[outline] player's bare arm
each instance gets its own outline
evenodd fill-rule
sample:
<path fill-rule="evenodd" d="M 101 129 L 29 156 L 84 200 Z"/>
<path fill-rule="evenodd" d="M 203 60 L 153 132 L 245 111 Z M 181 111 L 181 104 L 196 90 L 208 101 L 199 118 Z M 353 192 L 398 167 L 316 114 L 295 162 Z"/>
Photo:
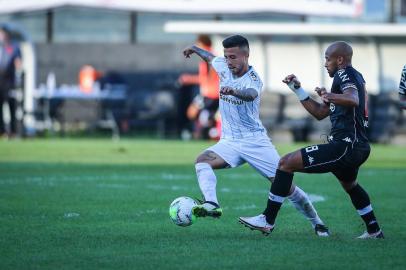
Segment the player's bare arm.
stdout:
<path fill-rule="evenodd" d="M 301 83 L 294 74 L 286 76 L 286 78 L 282 81 L 287 84 L 292 91 L 299 97 L 301 103 L 307 111 L 317 119 L 321 120 L 325 118 L 329 115 L 330 111 L 329 109 L 329 105 L 324 102 L 320 103 L 311 98 L 301 87 Z M 328 93 L 324 88 L 316 88 L 316 92 L 320 95 L 319 92 Z"/>
<path fill-rule="evenodd" d="M 258 95 L 258 93 L 255 89 L 251 88 L 240 90 L 229 87 L 223 87 L 220 89 L 220 93 L 224 95 L 231 95 L 236 97 L 242 100 L 247 101 L 249 102 L 254 100 Z"/>
<path fill-rule="evenodd" d="M 358 89 L 354 88 L 349 88 L 345 90 L 343 94 L 325 93 L 322 97 L 323 100 L 328 103 L 333 103 L 337 105 L 345 106 L 350 107 L 355 107 L 359 105 Z"/>
<path fill-rule="evenodd" d="M 198 47 L 199 46 L 194 45 L 185 49 L 184 49 L 183 53 L 185 57 L 186 58 L 190 58 L 190 54 L 191 56 L 194 52 L 195 53 L 206 62 L 211 63 L 211 62 L 215 56 L 211 53 L 210 52 Z"/>

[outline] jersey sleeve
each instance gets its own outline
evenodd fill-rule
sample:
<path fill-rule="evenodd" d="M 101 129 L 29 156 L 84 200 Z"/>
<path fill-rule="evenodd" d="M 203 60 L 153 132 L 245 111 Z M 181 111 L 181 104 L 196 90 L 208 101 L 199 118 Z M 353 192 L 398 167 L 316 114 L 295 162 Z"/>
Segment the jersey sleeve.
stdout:
<path fill-rule="evenodd" d="M 399 88 L 399 94 L 406 95 L 406 64 L 403 68 L 400 81 Z"/>
<path fill-rule="evenodd" d="M 356 79 L 353 73 L 351 73 L 344 69 L 342 69 L 337 71 L 334 77 L 334 82 L 338 87 L 341 91 L 343 93 L 347 90 L 351 88 L 353 88 L 359 90 L 357 87 L 356 80 Z"/>
<path fill-rule="evenodd" d="M 262 91 L 263 85 L 263 83 L 258 75 L 255 71 L 250 71 L 249 73 L 250 81 L 248 85 L 247 84 L 247 88 L 251 88 L 256 90 L 258 93 L 259 95 Z"/>
<path fill-rule="evenodd" d="M 211 64 L 214 69 L 217 73 L 219 73 L 225 69 L 228 68 L 226 63 L 225 58 L 221 57 L 216 57 L 212 59 Z"/>

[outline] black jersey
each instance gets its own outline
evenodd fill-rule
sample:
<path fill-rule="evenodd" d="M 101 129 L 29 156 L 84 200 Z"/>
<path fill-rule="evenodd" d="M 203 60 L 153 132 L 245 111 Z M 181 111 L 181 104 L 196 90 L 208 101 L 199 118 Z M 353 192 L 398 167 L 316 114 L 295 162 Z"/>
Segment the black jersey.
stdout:
<path fill-rule="evenodd" d="M 405 65 L 402 71 L 401 78 L 399 86 L 399 94 L 406 95 L 406 65 Z"/>
<path fill-rule="evenodd" d="M 350 107 L 338 105 L 331 103 L 330 106 L 330 118 L 332 125 L 331 134 L 333 140 L 342 140 L 354 144 L 354 142 L 368 142 L 366 131 L 368 124 L 367 92 L 365 88 L 365 81 L 361 73 L 349 66 L 344 69 L 340 69 L 335 73 L 333 83 L 331 88 L 331 92 L 337 94 L 343 94 L 348 88 L 356 88 L 358 91 L 359 105 L 356 107 Z"/>

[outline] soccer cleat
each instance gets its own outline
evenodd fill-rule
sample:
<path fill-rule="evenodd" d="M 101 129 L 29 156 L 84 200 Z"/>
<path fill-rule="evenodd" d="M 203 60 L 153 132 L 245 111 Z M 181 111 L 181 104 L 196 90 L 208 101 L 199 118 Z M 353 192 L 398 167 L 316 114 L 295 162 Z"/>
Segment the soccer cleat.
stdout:
<path fill-rule="evenodd" d="M 378 231 L 374 233 L 369 233 L 366 231 L 360 236 L 356 238 L 360 239 L 383 239 L 384 237 L 383 231 L 381 230 Z"/>
<path fill-rule="evenodd" d="M 219 205 L 213 202 L 209 201 L 205 201 L 205 202 L 198 200 L 200 204 L 192 208 L 192 213 L 197 217 L 204 217 L 208 216 L 216 218 L 219 218 L 222 214 L 222 210 Z"/>
<path fill-rule="evenodd" d="M 322 237 L 326 237 L 330 236 L 330 233 L 328 227 L 323 224 L 316 224 L 315 229 L 314 227 L 316 235 Z"/>
<path fill-rule="evenodd" d="M 266 220 L 266 216 L 262 214 L 260 214 L 260 215 L 252 217 L 239 217 L 239 222 L 252 230 L 256 230 L 260 231 L 265 235 L 269 235 L 272 231 L 274 229 L 274 225 L 269 224 Z"/>

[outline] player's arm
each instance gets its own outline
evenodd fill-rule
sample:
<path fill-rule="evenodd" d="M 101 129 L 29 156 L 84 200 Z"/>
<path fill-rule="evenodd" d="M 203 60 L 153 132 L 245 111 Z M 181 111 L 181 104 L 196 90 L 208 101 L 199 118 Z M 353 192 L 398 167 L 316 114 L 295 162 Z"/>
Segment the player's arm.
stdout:
<path fill-rule="evenodd" d="M 230 88 L 232 87 L 223 87 L 220 89 L 220 93 L 224 95 L 231 95 L 236 97 L 240 99 L 248 102 L 253 101 L 258 95 L 258 91 L 253 88 L 249 88 L 241 90 Z"/>
<path fill-rule="evenodd" d="M 215 55 L 214 55 L 210 52 L 198 47 L 199 46 L 193 45 L 183 50 L 183 54 L 186 58 L 190 58 L 190 55 L 193 55 L 191 54 L 196 53 L 200 58 L 209 63 L 215 58 Z"/>
<path fill-rule="evenodd" d="M 349 89 L 348 89 L 342 94 L 327 93 L 321 97 L 326 103 L 332 103 L 343 106 L 351 107 L 355 107 L 359 105 L 358 90 L 353 88 Z"/>
<path fill-rule="evenodd" d="M 325 118 L 330 114 L 329 105 L 324 102 L 320 103 L 311 98 L 303 89 L 300 82 L 294 74 L 288 76 L 282 81 L 287 84 L 292 91 L 297 95 L 301 103 L 306 110 L 317 119 L 321 120 Z M 319 95 L 327 93 L 326 88 L 316 88 L 316 91 Z"/>

